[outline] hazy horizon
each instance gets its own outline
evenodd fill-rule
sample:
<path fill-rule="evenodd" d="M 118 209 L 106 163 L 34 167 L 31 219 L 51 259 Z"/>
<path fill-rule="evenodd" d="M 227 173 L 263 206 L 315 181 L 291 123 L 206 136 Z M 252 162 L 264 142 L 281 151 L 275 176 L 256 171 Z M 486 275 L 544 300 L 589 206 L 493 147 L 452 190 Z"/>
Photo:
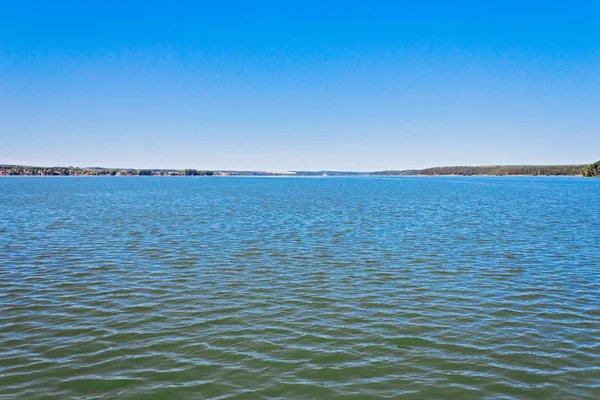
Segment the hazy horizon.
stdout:
<path fill-rule="evenodd" d="M 500 166 L 507 167 L 517 167 L 521 166 L 540 167 L 556 165 L 579 165 L 584 166 L 591 163 L 576 163 L 572 164 L 538 164 L 486 165 L 437 165 L 428 167 L 420 168 L 387 169 L 373 170 L 347 170 L 325 169 L 314 169 L 310 170 L 290 169 L 286 170 L 280 169 L 260 169 L 246 170 L 226 168 L 220 169 L 208 169 L 192 168 L 199 170 L 231 172 L 261 172 L 276 173 L 299 172 L 334 172 L 357 173 L 368 173 L 386 171 L 403 171 L 420 170 L 432 168 L 473 167 L 496 167 Z M 0 162 L 0 165 L 10 165 L 26 167 L 61 168 L 103 169 L 120 170 L 139 170 L 143 169 L 158 170 L 184 170 L 190 168 L 173 168 L 151 167 L 139 167 L 118 166 L 66 165 L 44 165 L 24 164 L 6 163 Z"/>
<path fill-rule="evenodd" d="M 583 164 L 597 161 L 600 147 L 600 24 L 600 4 L 593 1 L 520 4 L 514 0 L 491 6 L 472 1 L 454 2 L 333 2 L 326 5 L 311 1 L 296 5 L 262 2 L 249 5 L 238 1 L 190 6 L 108 2 L 97 4 L 32 2 L 0 4 L 0 163 L 19 165 L 224 170 L 305 171 L 329 170 L 352 171 L 402 170 L 455 165 L 520 165 Z"/>

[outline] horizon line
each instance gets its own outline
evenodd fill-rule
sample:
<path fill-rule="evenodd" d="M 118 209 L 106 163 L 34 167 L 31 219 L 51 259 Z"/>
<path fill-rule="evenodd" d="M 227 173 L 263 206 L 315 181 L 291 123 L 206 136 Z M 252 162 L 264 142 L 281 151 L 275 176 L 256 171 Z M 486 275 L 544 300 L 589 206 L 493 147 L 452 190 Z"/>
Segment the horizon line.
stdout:
<path fill-rule="evenodd" d="M 342 173 L 365 174 L 383 172 L 399 172 L 422 171 L 431 169 L 448 168 L 474 168 L 525 167 L 584 167 L 591 163 L 565 164 L 491 164 L 469 165 L 446 165 L 432 166 L 424 168 L 412 168 L 394 169 L 394 168 L 370 170 L 352 170 L 330 169 L 312 169 L 300 170 L 292 169 L 288 170 L 282 169 L 221 169 L 199 168 L 158 168 L 154 167 L 150 168 L 120 167 L 82 166 L 64 165 L 57 165 L 51 166 L 20 164 L 8 164 L 0 163 L 0 168 L 12 167 L 27 168 L 59 168 L 78 169 L 90 171 L 98 170 L 137 171 L 162 171 L 167 172 L 171 171 L 176 172 L 190 170 L 189 171 L 227 173 L 259 173 L 282 174 L 309 173 Z"/>

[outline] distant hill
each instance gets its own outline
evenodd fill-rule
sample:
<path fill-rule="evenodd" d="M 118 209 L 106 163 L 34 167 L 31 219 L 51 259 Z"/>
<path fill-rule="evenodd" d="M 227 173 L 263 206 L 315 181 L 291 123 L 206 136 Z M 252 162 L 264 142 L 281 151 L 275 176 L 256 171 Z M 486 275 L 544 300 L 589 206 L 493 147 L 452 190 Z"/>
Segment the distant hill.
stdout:
<path fill-rule="evenodd" d="M 92 167 L 83 168 L 77 167 L 47 167 L 14 165 L 0 165 L 0 175 L 48 176 L 104 176 L 108 175 L 113 176 L 167 176 L 200 175 L 213 175 L 212 171 L 190 169 L 182 170 L 150 169 L 114 168 Z"/>
<path fill-rule="evenodd" d="M 214 171 L 190 169 L 181 170 L 169 169 L 134 169 L 91 167 L 82 168 L 78 167 L 44 167 L 13 165 L 0 165 L 0 175 L 23 175 L 56 176 L 118 175 L 133 176 L 205 176 L 215 175 L 244 176 L 362 176 L 366 175 L 379 176 L 419 176 L 425 175 L 429 176 L 448 175 L 471 176 L 479 175 L 496 176 L 518 175 L 539 176 L 586 176 L 593 177 L 600 176 L 600 161 L 592 164 L 568 165 L 508 165 L 486 166 L 452 166 L 421 169 L 399 170 L 390 170 L 370 172 L 330 171 L 291 171 L 279 172 L 257 171 L 238 171 L 220 170 Z"/>
<path fill-rule="evenodd" d="M 426 175 L 430 176 L 441 175 L 457 175 L 464 176 L 485 175 L 494 176 L 517 175 L 525 175 L 536 176 L 540 175 L 549 176 L 573 176 L 582 175 L 586 165 L 517 165 L 511 166 L 507 165 L 493 166 L 458 166 L 436 167 L 418 170 L 382 171 L 372 172 L 371 175 Z"/>

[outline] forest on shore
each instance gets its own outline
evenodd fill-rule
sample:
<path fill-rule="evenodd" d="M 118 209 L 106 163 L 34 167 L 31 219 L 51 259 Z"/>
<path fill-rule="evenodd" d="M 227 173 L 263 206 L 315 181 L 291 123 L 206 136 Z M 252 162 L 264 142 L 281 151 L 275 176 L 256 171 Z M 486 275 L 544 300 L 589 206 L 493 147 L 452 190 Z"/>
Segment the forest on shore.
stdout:
<path fill-rule="evenodd" d="M 573 176 L 600 177 L 600 161 L 587 165 L 583 164 L 577 165 L 527 165 L 469 166 L 453 166 L 406 170 L 392 170 L 369 172 L 328 171 L 300 171 L 278 172 L 256 171 L 219 171 L 188 169 L 143 169 L 90 167 L 86 168 L 76 167 L 45 167 L 14 165 L 0 165 L 0 175 L 49 176 L 206 176 L 219 175 L 242 176 L 352 176 L 363 175 L 386 176 L 412 176 L 416 175 L 429 176 L 454 175 L 465 176 L 514 176 L 518 175 L 537 176 Z"/>
<path fill-rule="evenodd" d="M 458 166 L 436 167 L 418 170 L 392 171 L 383 171 L 372 173 L 376 175 L 427 175 L 431 176 L 440 175 L 451 175 L 470 176 L 483 175 L 496 176 L 517 175 L 540 176 L 571 176 L 584 175 L 584 171 L 587 165 L 518 165 L 510 166 L 506 165 L 494 166 Z"/>
<path fill-rule="evenodd" d="M 167 169 L 154 169 L 106 168 L 92 167 L 88 168 L 74 167 L 43 167 L 15 165 L 0 165 L 0 175 L 14 175 L 37 176 L 190 176 L 213 175 L 213 171 L 190 169 L 181 170 Z"/>

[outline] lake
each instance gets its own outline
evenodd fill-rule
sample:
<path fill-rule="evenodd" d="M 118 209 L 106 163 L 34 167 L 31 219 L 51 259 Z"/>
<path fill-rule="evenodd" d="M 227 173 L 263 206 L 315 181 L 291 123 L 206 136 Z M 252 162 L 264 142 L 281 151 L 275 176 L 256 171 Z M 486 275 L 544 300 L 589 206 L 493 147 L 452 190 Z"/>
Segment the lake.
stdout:
<path fill-rule="evenodd" d="M 600 399 L 600 179 L 533 177 L 403 177 L 297 178 L 223 177 L 9 177 L 0 179 L 0 399 L 346 399 L 479 399 L 483 398 Z"/>

